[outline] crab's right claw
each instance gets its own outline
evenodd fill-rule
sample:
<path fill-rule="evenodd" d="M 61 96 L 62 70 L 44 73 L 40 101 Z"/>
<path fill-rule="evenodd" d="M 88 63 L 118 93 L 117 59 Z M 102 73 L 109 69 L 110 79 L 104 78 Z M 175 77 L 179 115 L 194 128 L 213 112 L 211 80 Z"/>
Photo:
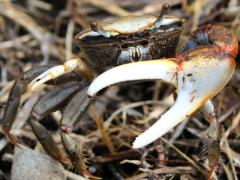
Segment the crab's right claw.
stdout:
<path fill-rule="evenodd" d="M 149 144 L 163 135 L 190 115 L 204 104 L 208 100 L 214 96 L 224 87 L 231 77 L 235 68 L 235 63 L 233 58 L 220 54 L 218 55 L 214 50 L 205 48 L 201 51 L 195 52 L 190 56 L 183 57 L 184 61 L 176 63 L 176 62 L 165 60 L 148 61 L 133 63 L 116 67 L 104 73 L 95 79 L 88 89 L 88 95 L 92 96 L 102 89 L 110 85 L 122 82 L 138 80 L 159 79 L 169 82 L 177 86 L 178 93 L 178 97 L 175 104 L 164 114 L 161 117 L 155 124 L 137 138 L 133 144 L 133 148 L 139 148 Z M 191 59 L 187 58 L 191 57 Z"/>
<path fill-rule="evenodd" d="M 32 80 L 28 86 L 28 88 L 30 91 L 34 91 L 36 89 L 41 85 L 48 81 L 56 78 L 67 73 L 75 71 L 79 72 L 85 79 L 90 80 L 94 79 L 95 75 L 90 69 L 81 59 L 77 58 L 66 61 L 63 65 L 61 65 L 55 66 L 49 69 L 45 72 L 40 75 L 33 80 Z"/>

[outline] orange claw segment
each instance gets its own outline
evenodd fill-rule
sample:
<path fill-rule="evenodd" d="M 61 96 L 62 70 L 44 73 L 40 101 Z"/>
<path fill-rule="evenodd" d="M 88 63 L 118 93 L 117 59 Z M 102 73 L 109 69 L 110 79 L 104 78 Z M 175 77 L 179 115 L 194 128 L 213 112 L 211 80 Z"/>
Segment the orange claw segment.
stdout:
<path fill-rule="evenodd" d="M 238 52 L 238 42 L 236 38 L 235 38 L 233 34 L 230 30 L 231 29 L 223 28 L 225 27 L 218 25 L 216 25 L 212 26 L 210 24 L 207 32 L 209 36 L 209 38 L 213 43 L 221 48 L 221 51 L 229 53 L 235 58 L 237 56 Z"/>
<path fill-rule="evenodd" d="M 227 46 L 225 47 L 225 51 L 228 52 L 229 52 L 235 56 L 233 57 L 236 57 L 238 53 L 238 41 L 237 43 L 236 39 L 233 40 L 235 40 L 232 47 L 230 46 L 231 47 Z"/>

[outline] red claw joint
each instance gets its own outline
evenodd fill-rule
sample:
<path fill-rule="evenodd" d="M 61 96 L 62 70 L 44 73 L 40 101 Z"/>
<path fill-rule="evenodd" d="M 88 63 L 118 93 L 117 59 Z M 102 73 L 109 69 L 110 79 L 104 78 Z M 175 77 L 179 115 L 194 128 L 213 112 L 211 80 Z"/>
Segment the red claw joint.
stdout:
<path fill-rule="evenodd" d="M 176 87 L 178 96 L 174 105 L 166 112 L 162 115 L 158 121 L 153 124 L 150 128 L 136 138 L 133 144 L 133 148 L 140 148 L 151 143 L 166 133 L 201 107 L 207 105 L 207 101 L 212 98 L 221 91 L 228 82 L 233 74 L 236 67 L 235 60 L 238 50 L 238 44 L 236 39 L 233 35 L 230 30 L 222 26 L 216 25 L 208 25 L 199 28 L 195 31 L 182 49 L 181 53 L 176 58 L 166 59 L 160 59 L 127 64 L 115 67 L 105 72 L 96 78 L 90 86 L 88 90 L 88 96 L 94 96 L 99 91 L 104 88 L 111 85 L 127 81 L 146 80 L 159 79 L 169 83 Z"/>

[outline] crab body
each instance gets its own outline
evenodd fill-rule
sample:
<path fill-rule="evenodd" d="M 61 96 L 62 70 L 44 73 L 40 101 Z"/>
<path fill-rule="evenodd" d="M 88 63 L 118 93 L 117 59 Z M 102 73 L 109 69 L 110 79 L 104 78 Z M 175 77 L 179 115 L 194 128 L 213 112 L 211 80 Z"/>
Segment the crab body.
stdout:
<path fill-rule="evenodd" d="M 87 63 L 97 71 L 101 71 L 103 66 L 105 68 L 115 66 L 121 64 L 137 61 L 155 59 L 163 57 L 170 57 L 175 53 L 177 44 L 179 40 L 180 34 L 182 30 L 181 26 L 176 25 L 175 27 L 171 28 L 162 29 L 149 31 L 143 33 L 125 36 L 115 36 L 108 38 L 101 35 L 92 36 L 91 38 L 85 37 L 79 40 L 79 45 L 84 55 L 83 56 L 88 60 Z"/>
<path fill-rule="evenodd" d="M 101 72 L 110 67 L 131 62 L 146 60 L 156 59 L 164 57 L 174 57 L 176 49 L 182 29 L 182 25 L 185 20 L 167 15 L 169 10 L 169 6 L 164 5 L 161 13 L 159 17 L 147 15 L 141 16 L 128 16 L 104 22 L 96 23 L 92 23 L 90 31 L 84 32 L 77 35 L 76 39 L 78 42 L 84 58 L 89 66 L 97 72 Z"/>

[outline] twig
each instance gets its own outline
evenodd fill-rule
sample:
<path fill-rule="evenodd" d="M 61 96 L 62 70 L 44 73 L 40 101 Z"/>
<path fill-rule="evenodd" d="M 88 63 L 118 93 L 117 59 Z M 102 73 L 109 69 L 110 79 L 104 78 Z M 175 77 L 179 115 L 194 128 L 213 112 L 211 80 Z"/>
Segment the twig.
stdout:
<path fill-rule="evenodd" d="M 103 140 L 107 146 L 111 153 L 115 154 L 116 151 L 113 145 L 107 132 L 106 132 L 102 118 L 99 116 L 97 116 L 96 112 L 93 107 L 90 107 L 90 111 L 92 114 L 95 121 L 100 132 L 102 136 Z"/>
<path fill-rule="evenodd" d="M 165 138 L 161 137 L 161 140 L 165 143 L 175 151 L 181 156 L 185 159 L 194 167 L 205 176 L 207 175 L 207 171 L 206 171 L 196 164 L 196 162 L 195 162 L 184 153 L 175 146 L 167 141 Z"/>
<path fill-rule="evenodd" d="M 68 24 L 66 36 L 65 43 L 66 47 L 66 51 L 65 58 L 68 59 L 72 58 L 72 44 L 73 38 L 74 28 L 75 24 L 74 21 L 70 21 Z"/>
<path fill-rule="evenodd" d="M 162 174 L 194 174 L 194 169 L 191 167 L 182 167 L 178 166 L 180 167 L 161 167 L 163 168 L 153 170 L 152 172 L 155 174 L 161 175 Z M 130 178 L 125 179 L 127 180 L 136 180 L 143 179 L 149 175 L 147 173 L 143 173 L 138 175 L 137 175 Z"/>
<path fill-rule="evenodd" d="M 167 106 L 167 107 L 170 105 L 161 101 L 158 101 L 150 100 L 148 101 L 143 101 L 132 103 L 126 105 L 121 108 L 120 108 L 113 113 L 112 114 L 105 122 L 104 125 L 106 129 L 109 127 L 114 118 L 120 114 L 120 113 L 129 109 L 134 108 L 141 106 L 147 105 L 158 104 L 156 105 Z"/>
<path fill-rule="evenodd" d="M 141 156 L 141 153 L 139 151 L 131 149 L 131 150 L 126 151 L 118 152 L 112 155 L 102 156 L 97 156 L 97 157 L 93 159 L 93 162 L 97 163 L 101 163 L 103 164 L 112 162 L 117 161 L 118 161 L 129 158 L 136 158 Z"/>

